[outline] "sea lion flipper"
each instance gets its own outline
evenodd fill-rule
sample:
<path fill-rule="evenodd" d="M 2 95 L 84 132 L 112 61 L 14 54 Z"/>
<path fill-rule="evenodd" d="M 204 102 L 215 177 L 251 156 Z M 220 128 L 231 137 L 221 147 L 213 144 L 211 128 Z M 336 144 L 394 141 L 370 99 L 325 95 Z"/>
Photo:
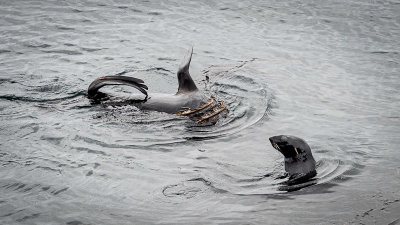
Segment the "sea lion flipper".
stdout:
<path fill-rule="evenodd" d="M 103 86 L 114 85 L 126 85 L 131 86 L 135 88 L 145 95 L 147 100 L 148 95 L 146 90 L 149 88 L 145 85 L 143 80 L 136 78 L 124 76 L 117 76 L 111 75 L 113 76 L 108 76 L 100 77 L 96 79 L 89 85 L 88 90 L 88 97 L 91 98 L 95 96 L 99 89 L 103 87 Z"/>
<path fill-rule="evenodd" d="M 192 58 L 193 50 L 193 45 L 188 51 L 187 55 L 186 55 L 181 64 L 179 67 L 178 74 L 181 73 L 188 73 L 189 75 L 189 71 L 190 63 Z"/>
<path fill-rule="evenodd" d="M 178 89 L 178 94 L 186 92 L 190 92 L 198 90 L 195 84 L 190 75 L 189 70 L 190 65 L 193 53 L 193 46 L 189 49 L 188 53 L 181 64 L 179 68 L 177 73 L 179 86 Z"/>

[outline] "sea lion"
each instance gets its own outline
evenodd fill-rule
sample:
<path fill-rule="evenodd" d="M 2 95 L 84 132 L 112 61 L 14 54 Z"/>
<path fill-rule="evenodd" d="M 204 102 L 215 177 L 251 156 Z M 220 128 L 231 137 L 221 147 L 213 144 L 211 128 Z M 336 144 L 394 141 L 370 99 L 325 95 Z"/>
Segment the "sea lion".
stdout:
<path fill-rule="evenodd" d="M 126 85 L 131 86 L 137 89 L 145 95 L 144 100 L 137 100 L 135 105 L 140 109 L 151 110 L 170 113 L 175 113 L 185 108 L 196 108 L 201 105 L 205 98 L 201 92 L 198 89 L 190 75 L 189 68 L 193 52 L 193 48 L 191 48 L 181 65 L 177 73 L 178 81 L 178 90 L 176 94 L 151 93 L 147 94 L 148 87 L 145 85 L 143 80 L 137 78 L 122 76 L 109 76 L 99 77 L 90 84 L 88 88 L 88 98 L 96 98 L 99 89 L 108 85 Z"/>
<path fill-rule="evenodd" d="M 98 91 L 101 88 L 108 85 L 127 85 L 135 88 L 145 95 L 145 99 L 137 99 L 129 101 L 140 109 L 146 110 L 150 110 L 169 113 L 175 113 L 181 116 L 187 116 L 197 122 L 195 123 L 201 123 L 209 121 L 216 122 L 211 119 L 217 118 L 220 113 L 227 110 L 225 105 L 221 102 L 217 102 L 213 97 L 208 98 L 198 89 L 189 72 L 189 68 L 193 53 L 193 46 L 188 52 L 177 72 L 178 84 L 178 88 L 177 93 L 173 94 L 155 93 L 147 93 L 148 88 L 141 79 L 131 77 L 116 75 L 99 77 L 90 84 L 88 88 L 88 97 L 95 100 L 103 98 L 105 95 Z"/>
<path fill-rule="evenodd" d="M 316 176 L 316 162 L 312 154 L 311 150 L 309 146 L 303 139 L 294 136 L 282 135 L 274 136 L 269 138 L 271 143 L 274 148 L 284 155 L 285 169 L 289 176 L 288 184 L 294 184 L 303 182 L 308 180 Z"/>

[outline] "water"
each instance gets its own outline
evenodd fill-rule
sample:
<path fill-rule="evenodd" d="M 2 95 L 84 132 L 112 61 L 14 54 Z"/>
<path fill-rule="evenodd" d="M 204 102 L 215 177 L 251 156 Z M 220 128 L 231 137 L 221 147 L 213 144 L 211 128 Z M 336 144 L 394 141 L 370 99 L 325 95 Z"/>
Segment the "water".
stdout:
<path fill-rule="evenodd" d="M 400 172 L 398 148 L 399 144 L 400 70 L 400 2 L 396 1 L 270 1 L 261 3 L 256 1 L 240 1 L 169 2 L 145 1 L 133 3 L 102 1 L 0 1 L 0 15 L 0 138 L 0 223 L 5 224 L 300 224 L 398 223 L 400 208 Z M 175 93 L 177 88 L 176 70 L 190 45 L 195 47 L 190 71 L 199 88 L 225 102 L 230 112 L 214 126 L 199 127 L 185 118 L 157 112 L 142 112 L 131 106 L 91 105 L 85 94 L 89 83 L 99 76 L 121 73 L 144 79 L 151 92 Z M 310 144 L 318 164 L 318 177 L 310 186 L 294 191 L 279 183 L 284 182 L 282 156 L 268 143 L 268 137 L 287 133 L 304 138 Z M 108 88 L 108 92 L 129 94 L 132 89 Z"/>

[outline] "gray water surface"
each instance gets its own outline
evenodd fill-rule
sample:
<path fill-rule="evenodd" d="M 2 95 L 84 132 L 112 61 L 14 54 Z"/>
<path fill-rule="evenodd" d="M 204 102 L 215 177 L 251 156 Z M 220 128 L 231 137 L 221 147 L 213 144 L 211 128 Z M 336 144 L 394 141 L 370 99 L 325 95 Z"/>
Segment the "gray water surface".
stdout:
<path fill-rule="evenodd" d="M 0 224 L 354 224 L 398 224 L 400 217 L 400 168 L 399 164 L 400 126 L 400 1 L 239 1 L 206 1 L 198 2 L 164 1 L 8 1 L 2 0 L 0 7 Z M 104 104 L 92 105 L 86 96 L 86 90 L 91 81 L 100 76 L 122 73 L 145 80 L 151 92 L 175 93 L 177 89 L 176 71 L 187 49 L 194 45 L 194 53 L 190 71 L 199 88 L 228 105 L 229 113 L 214 126 L 198 126 L 186 118 L 158 112 L 140 111 L 133 106 Z M 318 177 L 297 191 L 281 183 L 285 180 L 282 156 L 269 144 L 268 137 L 280 134 L 298 135 L 310 144 L 317 162 Z M 126 96 L 139 94 L 133 89 L 116 87 L 105 89 L 110 93 Z"/>

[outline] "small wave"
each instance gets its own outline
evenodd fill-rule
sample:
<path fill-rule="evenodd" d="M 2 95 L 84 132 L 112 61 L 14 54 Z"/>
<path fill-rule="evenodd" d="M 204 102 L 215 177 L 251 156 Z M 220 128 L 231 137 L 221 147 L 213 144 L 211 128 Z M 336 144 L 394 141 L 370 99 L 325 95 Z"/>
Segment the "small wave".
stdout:
<path fill-rule="evenodd" d="M 24 45 L 27 47 L 32 48 L 48 48 L 52 46 L 50 44 L 34 43 L 29 43 Z"/>
<path fill-rule="evenodd" d="M 24 96 L 12 95 L 1 95 L 0 98 L 1 99 L 12 101 L 29 102 L 44 103 L 49 102 L 53 102 L 66 100 L 75 98 L 77 97 L 86 95 L 86 92 L 84 91 L 78 91 L 76 92 L 70 93 L 68 96 L 56 98 L 46 99 L 40 98 L 36 98 Z"/>
<path fill-rule="evenodd" d="M 5 53 L 7 53 L 12 52 L 12 51 L 4 49 L 0 49 L 0 54 Z"/>
<path fill-rule="evenodd" d="M 107 48 L 89 48 L 85 47 L 87 48 L 83 47 L 82 46 L 81 50 L 89 52 L 94 52 L 106 49 Z"/>
<path fill-rule="evenodd" d="M 49 53 L 63 54 L 70 55 L 82 55 L 83 53 L 78 51 L 70 50 L 64 50 L 61 49 L 57 50 L 46 50 L 42 52 Z"/>
<path fill-rule="evenodd" d="M 163 14 L 160 12 L 150 12 L 146 14 L 151 15 L 158 16 Z"/>
<path fill-rule="evenodd" d="M 55 27 L 59 30 L 75 30 L 75 28 L 63 26 L 57 26 Z"/>
<path fill-rule="evenodd" d="M 212 182 L 206 179 L 199 177 L 200 178 L 195 178 L 187 180 L 178 184 L 170 185 L 167 186 L 163 188 L 162 192 L 165 197 L 174 198 L 185 198 L 187 199 L 196 197 L 205 193 L 209 191 L 216 193 L 226 193 L 227 191 L 215 187 Z"/>

